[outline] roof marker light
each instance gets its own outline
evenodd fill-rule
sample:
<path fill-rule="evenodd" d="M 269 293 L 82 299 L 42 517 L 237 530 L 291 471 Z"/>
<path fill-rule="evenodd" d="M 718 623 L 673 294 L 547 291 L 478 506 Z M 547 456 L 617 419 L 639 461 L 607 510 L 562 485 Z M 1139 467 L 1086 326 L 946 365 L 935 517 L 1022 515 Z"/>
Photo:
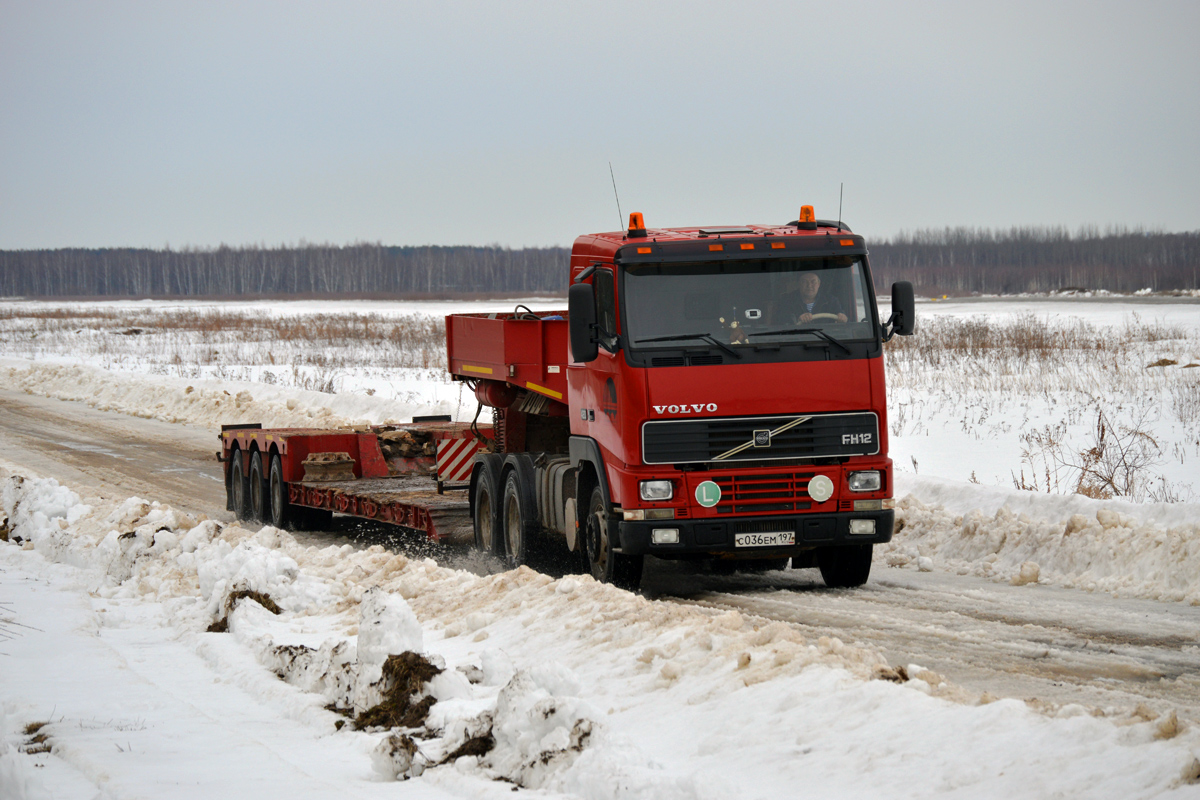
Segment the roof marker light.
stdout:
<path fill-rule="evenodd" d="M 854 240 L 850 239 L 842 239 L 839 243 L 843 246 L 851 246 L 854 244 Z"/>
<path fill-rule="evenodd" d="M 745 250 L 753 250 L 755 247 L 753 243 L 744 243 L 740 245 L 740 249 Z"/>
<path fill-rule="evenodd" d="M 637 254 L 650 254 L 653 250 L 649 247 L 637 247 Z"/>
<path fill-rule="evenodd" d="M 771 249 L 784 249 L 786 245 L 782 242 L 771 242 Z"/>
<path fill-rule="evenodd" d="M 723 245 L 719 244 L 710 244 L 708 247 L 709 251 L 714 252 L 719 251 L 723 251 Z"/>

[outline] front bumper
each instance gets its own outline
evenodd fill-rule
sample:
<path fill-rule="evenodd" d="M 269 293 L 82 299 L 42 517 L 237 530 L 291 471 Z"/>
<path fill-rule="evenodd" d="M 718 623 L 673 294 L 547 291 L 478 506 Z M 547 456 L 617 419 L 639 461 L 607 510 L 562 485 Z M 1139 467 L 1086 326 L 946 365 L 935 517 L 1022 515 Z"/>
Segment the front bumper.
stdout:
<path fill-rule="evenodd" d="M 892 537 L 894 525 L 894 509 L 875 512 L 841 512 L 837 513 L 746 517 L 717 520 L 622 521 L 617 524 L 620 546 L 618 552 L 630 555 L 647 554 L 662 558 L 703 555 L 732 554 L 757 557 L 789 555 L 816 547 L 861 545 L 889 542 Z M 796 544 L 782 547 L 735 547 L 733 534 L 744 532 L 786 531 L 796 531 Z M 674 528 L 679 530 L 679 544 L 651 544 L 651 531 L 656 528 Z M 867 535 L 849 533 L 851 519 L 870 519 L 875 521 L 875 533 Z"/>

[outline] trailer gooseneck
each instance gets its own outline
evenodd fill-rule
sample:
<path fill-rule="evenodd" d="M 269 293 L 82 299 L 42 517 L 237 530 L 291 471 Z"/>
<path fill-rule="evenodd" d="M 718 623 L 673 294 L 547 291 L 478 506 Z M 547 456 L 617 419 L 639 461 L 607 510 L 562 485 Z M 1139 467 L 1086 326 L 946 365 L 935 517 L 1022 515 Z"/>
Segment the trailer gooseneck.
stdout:
<path fill-rule="evenodd" d="M 864 240 L 841 223 L 818 221 L 806 205 L 797 221 L 781 226 L 647 229 L 636 212 L 627 231 L 580 236 L 571 250 L 567 312 L 450 315 L 446 318 L 448 371 L 493 412 L 485 424 L 430 419 L 353 431 L 231 426 L 221 433 L 230 510 L 281 526 L 322 526 L 333 511 L 424 530 L 430 537 L 465 540 L 518 566 L 538 547 L 568 550 L 598 579 L 633 588 L 640 582 L 643 558 L 711 559 L 728 565 L 818 567 L 828 586 L 858 586 L 868 579 L 873 544 L 891 540 L 894 518 L 892 461 L 887 457 L 887 416 L 882 347 L 892 335 L 915 331 L 913 289 L 906 281 L 892 285 L 892 317 L 879 319 Z"/>

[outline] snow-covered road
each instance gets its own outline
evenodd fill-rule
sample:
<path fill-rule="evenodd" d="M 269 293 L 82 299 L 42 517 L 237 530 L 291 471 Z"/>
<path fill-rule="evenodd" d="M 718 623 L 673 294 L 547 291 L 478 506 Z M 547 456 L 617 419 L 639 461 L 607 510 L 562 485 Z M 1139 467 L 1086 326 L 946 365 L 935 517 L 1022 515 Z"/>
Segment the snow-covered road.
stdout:
<path fill-rule="evenodd" d="M 1160 713 L 1174 708 L 1183 716 L 1200 721 L 1200 606 L 1129 599 L 1038 584 L 1019 586 L 953 573 L 889 569 L 877 560 L 870 583 L 860 590 L 827 591 L 815 570 L 771 572 L 764 575 L 715 576 L 684 565 L 652 562 L 643 584 L 647 596 L 736 611 L 793 626 L 809 639 L 829 636 L 880 651 L 892 665 L 922 664 L 970 691 L 1004 697 L 1129 710 L 1142 703 Z M 216 519 L 229 520 L 211 431 L 206 428 L 173 424 L 95 409 L 86 405 L 0 390 L 0 449 L 5 459 L 79 487 L 116 496 L 136 494 Z M 388 546 L 418 558 L 432 553 L 443 563 L 482 573 L 500 566 L 457 549 L 433 548 L 416 534 L 387 538 Z M 295 535 L 310 544 L 346 543 L 365 546 L 380 540 L 369 532 L 355 539 L 344 536 L 352 525 L 339 523 L 337 532 Z"/>
<path fill-rule="evenodd" d="M 154 498 L 178 508 L 222 520 L 233 520 L 233 514 L 224 511 L 225 499 L 221 466 L 214 458 L 220 442 L 209 428 L 169 423 L 94 409 L 87 404 L 63 401 L 0 388 L 0 453 L 4 459 L 84 490 L 115 496 L 139 495 Z"/>
<path fill-rule="evenodd" d="M 1092 707 L 1134 707 L 1140 702 L 1161 712 L 1173 707 L 1192 719 L 1200 719 L 1200 607 L 1131 599 L 1042 585 L 1019 586 L 949 573 L 891 570 L 877 563 L 869 584 L 857 590 L 826 590 L 815 571 L 778 572 L 744 578 L 695 575 L 660 569 L 646 583 L 646 588 L 710 608 L 733 609 L 796 626 L 806 637 L 835 636 L 847 642 L 876 648 L 893 664 L 918 663 L 975 692 L 1062 704 L 1077 703 Z"/>

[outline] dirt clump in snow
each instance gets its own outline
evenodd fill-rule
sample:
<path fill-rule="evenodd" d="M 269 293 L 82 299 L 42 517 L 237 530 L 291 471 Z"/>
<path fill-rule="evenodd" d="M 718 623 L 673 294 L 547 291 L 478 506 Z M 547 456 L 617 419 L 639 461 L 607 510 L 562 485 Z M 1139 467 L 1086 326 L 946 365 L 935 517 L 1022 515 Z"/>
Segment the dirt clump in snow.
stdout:
<path fill-rule="evenodd" d="M 381 702 L 359 714 L 354 723 L 356 729 L 360 730 L 373 727 L 398 728 L 418 728 L 423 726 L 430 710 L 436 701 L 432 696 L 426 696 L 414 702 L 415 698 L 423 693 L 426 683 L 444 670 L 419 653 L 407 651 L 398 655 L 389 655 L 383 665 L 383 675 L 381 679 L 383 698 Z"/>
<path fill-rule="evenodd" d="M 238 602 L 243 599 L 251 599 L 273 614 L 278 616 L 282 610 L 269 595 L 253 590 L 242 589 L 231 592 L 224 603 L 224 613 L 221 618 L 207 627 L 207 632 L 216 633 L 223 633 L 228 631 L 228 617 Z"/>

